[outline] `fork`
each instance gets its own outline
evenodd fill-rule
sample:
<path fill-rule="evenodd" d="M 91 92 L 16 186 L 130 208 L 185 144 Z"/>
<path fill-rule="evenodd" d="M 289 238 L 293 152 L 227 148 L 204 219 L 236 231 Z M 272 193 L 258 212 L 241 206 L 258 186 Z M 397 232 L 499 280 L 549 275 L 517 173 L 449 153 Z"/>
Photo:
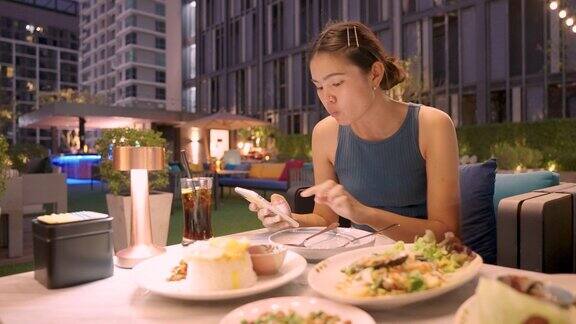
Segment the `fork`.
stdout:
<path fill-rule="evenodd" d="M 338 227 L 339 225 L 340 224 L 336 222 L 329 225 L 320 231 L 304 239 L 301 243 L 297 244 L 289 243 L 282 243 L 285 245 L 295 247 L 305 247 L 305 243 L 309 240 L 328 231 L 332 230 Z"/>
<path fill-rule="evenodd" d="M 349 241 L 340 247 L 345 247 L 349 245 L 351 243 L 367 237 L 373 236 L 374 235 L 379 234 L 391 228 L 398 226 L 401 224 L 395 223 L 376 231 L 366 235 L 354 238 L 354 239 Z"/>

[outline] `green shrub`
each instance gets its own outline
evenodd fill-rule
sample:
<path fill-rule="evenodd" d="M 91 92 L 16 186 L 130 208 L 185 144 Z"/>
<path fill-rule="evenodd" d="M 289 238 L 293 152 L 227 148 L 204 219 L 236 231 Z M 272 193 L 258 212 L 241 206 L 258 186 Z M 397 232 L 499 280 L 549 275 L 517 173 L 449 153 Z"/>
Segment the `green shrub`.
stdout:
<path fill-rule="evenodd" d="M 311 135 L 291 134 L 293 135 L 282 135 L 278 136 L 276 143 L 278 150 L 278 161 L 285 161 L 291 159 L 298 159 L 308 161 L 310 161 L 312 157 L 311 154 Z"/>
<path fill-rule="evenodd" d="M 6 173 L 11 166 L 11 162 L 8 156 L 8 144 L 4 137 L 0 134 L 0 195 L 1 197 L 6 188 Z"/>
<path fill-rule="evenodd" d="M 492 156 L 496 158 L 498 162 L 498 167 L 501 169 L 506 169 L 511 170 L 516 169 L 519 165 L 523 168 L 539 168 L 543 166 L 543 156 L 540 151 L 518 144 L 512 145 L 505 142 L 494 144 L 491 149 Z"/>
<path fill-rule="evenodd" d="M 166 141 L 161 137 L 161 133 L 151 130 L 142 130 L 126 128 L 120 128 L 105 130 L 100 138 L 96 142 L 98 152 L 102 157 L 100 165 L 100 171 L 102 180 L 106 181 L 110 192 L 116 195 L 128 195 L 130 191 L 130 181 L 129 172 L 125 171 L 117 171 L 113 170 L 113 161 L 108 158 L 111 152 L 111 148 L 115 145 L 122 146 L 138 146 L 165 147 Z M 165 188 L 168 184 L 168 166 L 166 161 L 166 168 L 163 170 L 149 172 L 149 190 L 159 190 Z"/>
<path fill-rule="evenodd" d="M 44 158 L 48 156 L 48 150 L 44 147 L 38 144 L 32 143 L 20 143 L 13 146 L 9 151 L 10 158 L 13 164 L 13 168 L 18 170 L 21 174 L 26 168 L 26 166 L 29 160 L 33 158 Z"/>
<path fill-rule="evenodd" d="M 550 163 L 550 161 L 555 161 L 559 171 L 576 170 L 576 125 L 576 119 L 553 119 L 538 122 L 522 123 L 513 123 L 491 124 L 468 126 L 461 127 L 457 129 L 459 145 L 461 151 L 461 155 L 466 154 L 473 154 L 477 156 L 480 161 L 485 160 L 490 158 L 492 154 L 491 150 L 495 144 L 502 143 L 508 143 L 512 145 L 519 143 L 524 146 L 539 151 L 542 155 L 543 165 Z M 466 153 L 462 153 L 462 150 L 466 150 Z"/>

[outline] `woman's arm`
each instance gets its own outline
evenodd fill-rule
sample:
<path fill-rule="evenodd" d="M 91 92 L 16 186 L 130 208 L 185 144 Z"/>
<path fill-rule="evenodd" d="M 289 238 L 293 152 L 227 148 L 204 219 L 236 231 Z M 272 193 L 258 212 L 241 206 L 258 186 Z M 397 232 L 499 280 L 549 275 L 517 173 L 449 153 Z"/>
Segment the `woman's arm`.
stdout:
<path fill-rule="evenodd" d="M 330 179 L 308 189 L 302 193 L 303 197 L 315 194 L 316 206 L 321 205 L 327 206 L 334 212 L 358 224 L 366 224 L 377 229 L 396 223 L 401 225 L 386 234 L 394 239 L 410 242 L 415 236 L 422 235 L 426 229 L 431 229 L 439 239 L 448 231 L 458 234 L 459 204 L 458 154 L 456 135 L 451 119 L 444 113 L 435 109 L 423 108 L 420 114 L 419 138 L 421 150 L 426 161 L 427 181 L 427 197 L 428 219 L 417 219 L 366 206 L 362 204 L 348 193 L 341 185 Z"/>
<path fill-rule="evenodd" d="M 337 178 L 334 170 L 333 161 L 333 157 L 331 157 L 330 152 L 334 155 L 337 143 L 337 134 L 338 126 L 335 120 L 331 117 L 327 117 L 318 123 L 314 128 L 312 136 L 312 153 L 314 172 L 314 176 L 315 184 L 319 184 L 329 180 L 336 181 Z M 299 222 L 301 226 L 325 226 L 338 221 L 338 216 L 329 206 L 322 204 L 315 204 L 313 212 L 308 214 L 292 214 L 293 218 Z"/>

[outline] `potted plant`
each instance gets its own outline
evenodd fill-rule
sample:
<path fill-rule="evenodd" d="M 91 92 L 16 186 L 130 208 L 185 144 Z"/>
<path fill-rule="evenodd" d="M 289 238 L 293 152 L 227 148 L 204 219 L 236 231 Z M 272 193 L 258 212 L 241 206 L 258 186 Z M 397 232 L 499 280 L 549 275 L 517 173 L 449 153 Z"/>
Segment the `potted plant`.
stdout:
<path fill-rule="evenodd" d="M 104 130 L 96 144 L 98 152 L 101 156 L 100 169 L 101 180 L 107 183 L 108 191 L 106 199 L 109 215 L 113 217 L 113 228 L 114 250 L 118 251 L 128 246 L 130 234 L 131 214 L 130 179 L 129 172 L 113 170 L 112 150 L 114 146 L 156 146 L 165 147 L 166 142 L 158 131 L 124 128 Z M 165 246 L 167 241 L 173 193 L 160 191 L 168 186 L 168 164 L 165 170 L 149 172 L 150 209 L 153 243 L 160 246 Z"/>

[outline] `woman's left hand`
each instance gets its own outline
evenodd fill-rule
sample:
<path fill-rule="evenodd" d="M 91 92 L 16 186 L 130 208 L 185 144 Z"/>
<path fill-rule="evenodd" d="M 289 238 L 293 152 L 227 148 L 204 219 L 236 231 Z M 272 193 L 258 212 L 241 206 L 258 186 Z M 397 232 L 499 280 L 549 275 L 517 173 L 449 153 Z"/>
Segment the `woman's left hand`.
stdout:
<path fill-rule="evenodd" d="M 343 186 L 332 180 L 328 180 L 320 184 L 311 187 L 301 192 L 301 197 L 309 197 L 313 195 L 316 203 L 327 205 L 329 207 L 337 214 L 350 220 L 356 223 L 363 223 L 360 220 L 361 213 L 359 212 L 364 206 L 349 193 L 345 190 Z"/>

